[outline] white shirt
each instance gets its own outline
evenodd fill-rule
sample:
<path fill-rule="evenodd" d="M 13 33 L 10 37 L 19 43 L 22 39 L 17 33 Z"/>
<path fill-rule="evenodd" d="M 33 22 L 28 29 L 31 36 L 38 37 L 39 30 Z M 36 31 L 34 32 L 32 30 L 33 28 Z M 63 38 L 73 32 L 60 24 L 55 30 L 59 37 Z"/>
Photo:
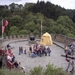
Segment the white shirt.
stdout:
<path fill-rule="evenodd" d="M 11 61 L 12 61 L 12 59 L 8 54 L 7 59 Z"/>

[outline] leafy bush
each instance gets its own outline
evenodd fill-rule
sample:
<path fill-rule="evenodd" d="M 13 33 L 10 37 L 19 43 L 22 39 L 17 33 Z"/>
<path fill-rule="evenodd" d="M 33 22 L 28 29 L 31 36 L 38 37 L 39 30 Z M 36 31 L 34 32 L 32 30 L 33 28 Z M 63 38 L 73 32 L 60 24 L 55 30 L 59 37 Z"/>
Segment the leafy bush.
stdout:
<path fill-rule="evenodd" d="M 45 71 L 41 66 L 33 68 L 30 72 L 29 75 L 70 75 L 68 73 L 61 68 L 57 68 L 52 65 L 48 64 L 46 67 Z"/>
<path fill-rule="evenodd" d="M 40 66 L 36 67 L 35 66 L 32 70 L 31 68 L 29 75 L 43 75 L 42 72 L 42 67 Z"/>
<path fill-rule="evenodd" d="M 75 36 L 73 34 L 69 33 L 66 35 L 73 38 L 75 38 Z"/>
<path fill-rule="evenodd" d="M 62 68 L 57 68 L 52 65 L 48 64 L 46 69 L 44 73 L 44 75 L 68 75 L 65 71 L 64 72 Z"/>
<path fill-rule="evenodd" d="M 44 70 L 41 66 L 35 67 L 29 71 L 29 72 L 25 74 L 19 70 L 12 69 L 10 70 L 6 69 L 2 70 L 4 69 L 0 69 L 0 75 L 70 75 L 68 73 L 61 68 L 57 68 L 49 63 Z M 75 75 L 75 73 L 73 74 L 74 75 Z"/>
<path fill-rule="evenodd" d="M 21 72 L 21 71 L 13 69 L 9 70 L 10 69 L 0 69 L 0 75 L 23 75 L 25 74 Z"/>

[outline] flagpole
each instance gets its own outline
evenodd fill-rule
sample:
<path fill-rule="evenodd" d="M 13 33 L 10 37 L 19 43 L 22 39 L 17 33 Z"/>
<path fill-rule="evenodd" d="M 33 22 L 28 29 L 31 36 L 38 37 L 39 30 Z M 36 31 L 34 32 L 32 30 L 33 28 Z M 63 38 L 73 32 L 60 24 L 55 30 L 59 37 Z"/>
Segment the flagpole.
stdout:
<path fill-rule="evenodd" d="M 42 35 L 42 19 L 41 21 L 41 37 Z"/>
<path fill-rule="evenodd" d="M 2 44 L 3 42 L 3 31 L 2 33 Z M 3 18 L 2 20 L 2 27 L 3 25 Z"/>

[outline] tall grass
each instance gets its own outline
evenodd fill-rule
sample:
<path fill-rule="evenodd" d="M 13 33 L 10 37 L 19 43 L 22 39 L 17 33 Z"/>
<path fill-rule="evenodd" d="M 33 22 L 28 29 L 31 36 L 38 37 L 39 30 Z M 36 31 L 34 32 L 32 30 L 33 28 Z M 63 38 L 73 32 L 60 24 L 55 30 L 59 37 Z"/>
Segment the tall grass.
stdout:
<path fill-rule="evenodd" d="M 57 68 L 50 64 L 49 63 L 46 67 L 46 69 L 44 69 L 40 66 L 36 67 L 31 70 L 30 71 L 29 75 L 70 75 L 68 73 L 61 68 Z"/>
<path fill-rule="evenodd" d="M 0 69 L 0 75 L 5 75 L 4 71 L 2 70 L 4 69 Z"/>
<path fill-rule="evenodd" d="M 10 69 L 12 70 L 6 69 L 0 69 L 0 75 L 24 75 L 24 72 L 23 74 L 20 70 Z"/>
<path fill-rule="evenodd" d="M 34 67 L 34 68 L 30 70 L 29 75 L 43 75 L 43 68 L 40 66 L 36 67 Z"/>
<path fill-rule="evenodd" d="M 46 70 L 44 71 L 44 75 L 68 75 L 68 73 L 61 68 L 56 68 L 55 66 L 48 64 Z"/>
<path fill-rule="evenodd" d="M 0 75 L 70 75 L 68 73 L 61 68 L 57 68 L 50 64 L 48 64 L 44 70 L 41 66 L 35 67 L 29 71 L 29 72 L 25 74 L 19 70 L 11 69 L 13 70 L 4 69 L 0 69 Z M 73 74 L 71 75 L 75 75 L 75 73 Z"/>

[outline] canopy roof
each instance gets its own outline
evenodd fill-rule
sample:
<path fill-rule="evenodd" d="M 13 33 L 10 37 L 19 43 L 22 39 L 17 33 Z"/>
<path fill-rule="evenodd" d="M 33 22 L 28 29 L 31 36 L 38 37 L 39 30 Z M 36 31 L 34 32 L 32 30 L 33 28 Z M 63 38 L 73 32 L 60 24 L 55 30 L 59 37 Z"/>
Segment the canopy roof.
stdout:
<path fill-rule="evenodd" d="M 51 35 L 47 32 L 46 33 L 42 35 L 40 42 L 40 45 L 51 46 L 53 44 Z"/>
<path fill-rule="evenodd" d="M 47 31 L 44 35 L 43 33 L 43 36 L 47 36 L 51 37 L 51 36 Z"/>

